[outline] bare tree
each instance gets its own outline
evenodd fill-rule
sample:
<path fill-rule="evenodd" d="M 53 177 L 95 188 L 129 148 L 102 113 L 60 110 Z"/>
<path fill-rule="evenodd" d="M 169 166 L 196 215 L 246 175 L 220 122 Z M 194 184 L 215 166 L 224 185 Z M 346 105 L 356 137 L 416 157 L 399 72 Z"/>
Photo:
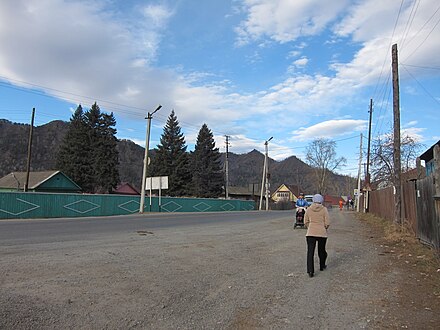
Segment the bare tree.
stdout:
<path fill-rule="evenodd" d="M 394 168 L 393 157 L 393 133 L 387 133 L 373 141 L 371 156 L 371 174 L 373 181 L 380 182 L 382 186 L 388 186 L 393 185 Z M 413 137 L 412 137 L 407 134 L 401 137 L 401 160 L 402 172 L 405 172 L 415 167 L 415 163 L 416 159 L 424 147 L 424 145 L 420 143 Z"/>
<path fill-rule="evenodd" d="M 313 141 L 307 146 L 306 153 L 306 160 L 308 164 L 312 167 L 316 178 L 316 183 L 318 192 L 322 194 L 326 193 L 328 181 L 327 183 L 329 173 L 345 165 L 346 161 L 344 157 L 337 158 L 336 151 L 336 144 L 334 141 L 327 139 L 321 138 Z"/>

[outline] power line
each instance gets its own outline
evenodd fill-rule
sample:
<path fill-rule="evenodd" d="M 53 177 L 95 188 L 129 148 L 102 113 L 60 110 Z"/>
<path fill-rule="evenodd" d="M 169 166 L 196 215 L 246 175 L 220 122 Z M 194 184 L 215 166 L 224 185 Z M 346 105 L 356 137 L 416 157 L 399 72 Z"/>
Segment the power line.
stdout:
<path fill-rule="evenodd" d="M 404 47 L 404 43 L 405 45 L 406 38 L 409 32 L 413 22 L 416 15 L 416 13 L 420 4 L 420 0 L 419 0 L 414 1 L 414 2 L 406 25 L 405 28 L 402 38 L 400 42 L 400 47 L 401 51 Z"/>
<path fill-rule="evenodd" d="M 440 70 L 440 67 L 423 66 L 414 65 L 408 64 L 400 63 L 400 65 L 409 67 L 413 67 L 417 68 L 433 70 Z"/>
<path fill-rule="evenodd" d="M 408 60 L 426 41 L 431 34 L 440 22 L 440 18 L 439 18 L 431 30 L 425 38 L 414 50 L 411 54 L 404 59 L 404 61 Z M 440 9 L 440 5 L 433 14 L 425 23 L 413 37 L 409 42 L 410 44 L 414 39 L 424 28 L 431 20 L 437 13 Z"/>
<path fill-rule="evenodd" d="M 437 103 L 440 105 L 440 102 L 431 94 L 429 92 L 408 70 L 404 65 L 403 67 L 408 74 L 416 81 L 419 85 L 427 94 L 428 95 Z"/>
<path fill-rule="evenodd" d="M 405 0 L 402 0 L 400 5 L 396 20 L 394 26 L 388 49 L 387 50 L 381 70 L 375 89 L 373 95 L 373 99 L 375 99 L 377 89 L 379 84 L 382 77 L 383 69 L 384 71 L 385 64 L 388 58 L 388 54 L 390 49 L 391 49 L 391 45 L 392 45 L 395 32 L 400 16 L 402 9 L 404 1 Z"/>
<path fill-rule="evenodd" d="M 437 26 L 440 22 L 440 18 L 439 18 L 436 23 L 428 34 L 425 38 L 416 48 L 410 55 L 406 57 L 406 60 L 412 56 L 426 41 Z"/>

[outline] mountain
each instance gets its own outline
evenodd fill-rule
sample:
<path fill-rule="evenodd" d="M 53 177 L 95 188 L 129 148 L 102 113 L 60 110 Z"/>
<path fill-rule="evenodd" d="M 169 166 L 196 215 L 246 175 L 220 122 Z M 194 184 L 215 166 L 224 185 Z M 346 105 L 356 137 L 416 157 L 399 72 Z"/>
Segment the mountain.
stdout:
<path fill-rule="evenodd" d="M 26 171 L 27 153 L 30 125 L 13 123 L 7 120 L 0 119 L 0 177 L 13 171 Z M 69 122 L 59 121 L 53 121 L 44 125 L 34 127 L 33 132 L 32 153 L 30 171 L 55 170 L 57 152 L 61 142 L 68 129 Z M 270 190 L 273 191 L 283 183 L 297 185 L 303 188 L 305 193 L 314 193 L 314 178 L 312 168 L 294 155 L 279 162 L 269 158 L 268 165 L 270 176 Z M 264 154 L 254 149 L 250 152 L 245 154 L 228 153 L 229 165 L 229 186 L 249 186 L 253 184 L 254 188 L 261 185 L 264 160 Z M 127 182 L 140 189 L 142 176 L 144 148 L 129 140 L 118 140 L 117 146 L 119 154 L 119 170 L 121 182 Z M 356 183 L 353 178 L 330 173 L 330 185 L 328 193 L 335 195 L 348 194 L 353 191 Z M 154 150 L 151 150 L 150 156 L 154 158 Z M 225 154 L 222 154 L 222 161 L 225 162 Z"/>
<path fill-rule="evenodd" d="M 29 132 L 30 125 L 13 123 L 7 120 L 0 119 L 0 177 L 15 171 L 25 171 L 26 169 L 28 148 Z M 62 121 L 53 121 L 41 126 L 34 127 L 33 132 L 31 162 L 30 171 L 36 171 L 51 170 L 56 169 L 56 156 L 60 145 L 68 129 L 69 123 Z M 140 185 L 142 178 L 144 152 L 144 148 L 129 140 L 118 140 L 117 147 L 119 154 L 119 170 L 121 182 L 127 182 L 140 189 Z"/>

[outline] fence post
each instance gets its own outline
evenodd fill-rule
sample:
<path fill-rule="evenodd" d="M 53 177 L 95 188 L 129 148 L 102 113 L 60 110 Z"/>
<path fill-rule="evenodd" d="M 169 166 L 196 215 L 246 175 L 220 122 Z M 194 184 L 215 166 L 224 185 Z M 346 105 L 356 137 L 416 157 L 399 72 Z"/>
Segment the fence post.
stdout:
<path fill-rule="evenodd" d="M 434 221 L 434 229 L 435 227 L 435 222 L 437 222 L 437 231 L 434 244 L 437 250 L 437 252 L 440 256 L 440 147 L 437 143 L 433 149 L 434 172 L 433 174 L 434 180 L 434 184 L 435 192 L 434 190 L 435 218 L 431 220 Z"/>
<path fill-rule="evenodd" d="M 438 144 L 434 146 L 433 151 L 434 171 L 433 175 L 434 175 L 435 194 L 439 199 L 440 197 L 440 147 Z"/>

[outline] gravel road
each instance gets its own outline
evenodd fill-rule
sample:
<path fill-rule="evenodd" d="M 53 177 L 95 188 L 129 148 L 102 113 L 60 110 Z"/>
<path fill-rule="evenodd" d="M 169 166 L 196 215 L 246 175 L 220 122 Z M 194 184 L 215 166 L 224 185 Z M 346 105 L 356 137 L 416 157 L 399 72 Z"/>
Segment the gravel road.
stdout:
<path fill-rule="evenodd" d="M 311 278 L 306 275 L 305 244 L 305 229 L 293 229 L 290 213 L 274 211 L 272 221 L 248 223 L 209 224 L 176 228 L 141 229 L 128 234 L 102 235 L 94 240 L 75 240 L 62 243 L 46 243 L 1 247 L 0 254 L 0 329 L 281 329 L 374 329 L 391 328 L 436 329 L 440 323 L 439 293 L 434 291 L 426 274 L 421 274 L 405 257 L 395 256 L 394 250 L 382 242 L 375 231 L 363 222 L 356 220 L 352 212 L 332 210 L 328 244 L 328 268 Z"/>

